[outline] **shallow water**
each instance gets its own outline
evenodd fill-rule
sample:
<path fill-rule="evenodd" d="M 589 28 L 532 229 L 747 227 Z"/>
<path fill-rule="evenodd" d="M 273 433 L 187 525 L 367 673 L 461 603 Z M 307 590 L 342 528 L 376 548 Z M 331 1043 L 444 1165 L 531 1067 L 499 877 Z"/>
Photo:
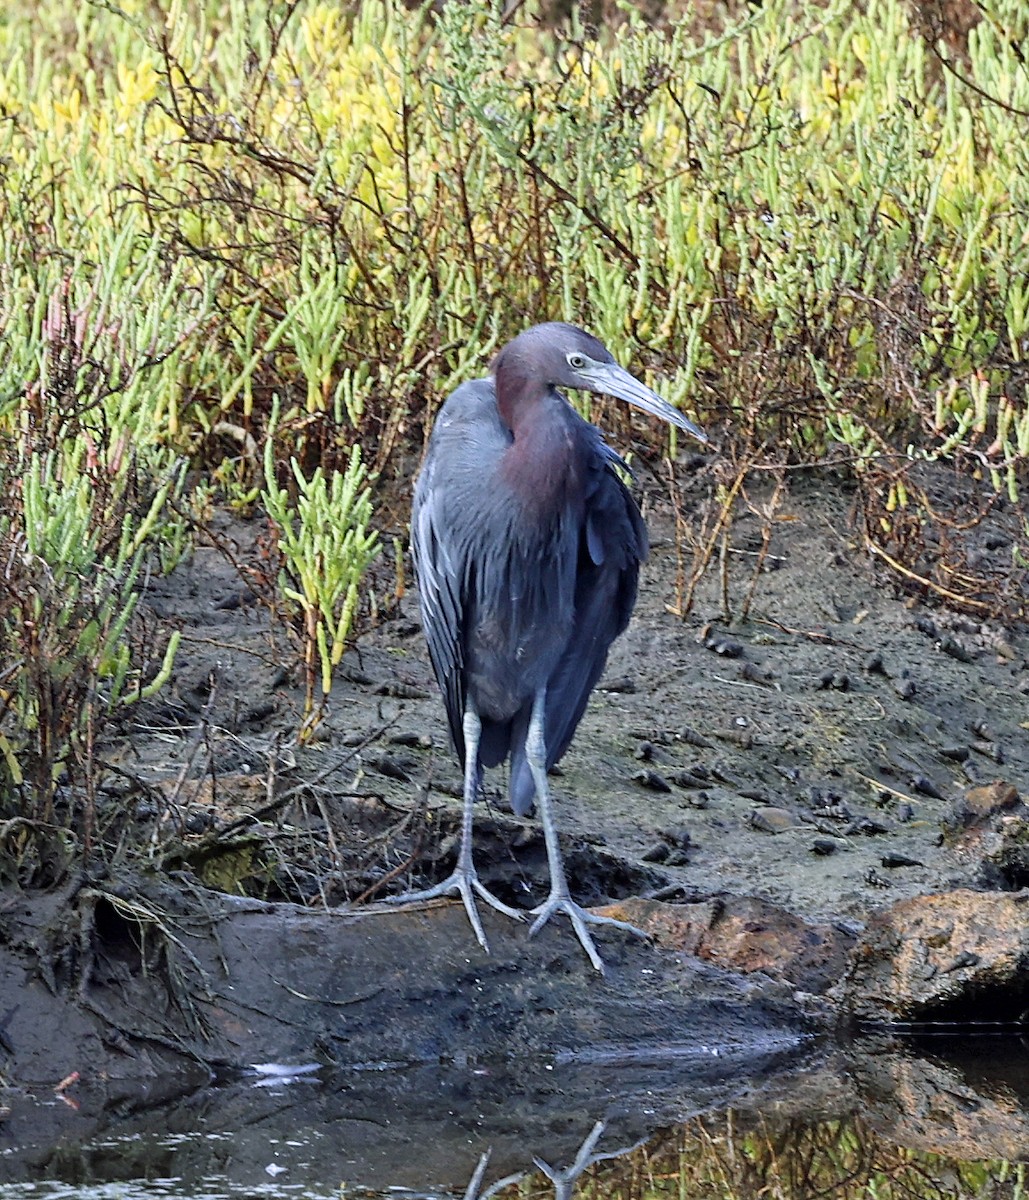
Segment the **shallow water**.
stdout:
<path fill-rule="evenodd" d="M 1029 1049 L 1020 1038 L 951 1038 L 911 1045 L 865 1041 L 855 1047 L 813 1046 L 799 1059 L 772 1061 L 743 1078 L 713 1061 L 609 1065 L 471 1064 L 459 1070 L 427 1068 L 286 1076 L 257 1073 L 178 1096 L 159 1091 L 103 1091 L 73 1087 L 63 1094 L 0 1093 L 12 1111 L 0 1123 L 0 1195 L 44 1200 L 133 1200 L 138 1196 L 240 1197 L 438 1196 L 567 1197 L 586 1190 L 594 1198 L 750 1196 L 814 1197 L 1019 1197 L 1028 1184 L 1021 1161 L 1029 1157 Z"/>

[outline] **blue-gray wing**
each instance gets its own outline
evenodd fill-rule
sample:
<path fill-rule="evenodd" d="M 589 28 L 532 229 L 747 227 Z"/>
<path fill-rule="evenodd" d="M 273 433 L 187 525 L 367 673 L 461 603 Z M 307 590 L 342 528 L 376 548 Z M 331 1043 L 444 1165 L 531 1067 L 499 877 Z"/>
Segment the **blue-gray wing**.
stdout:
<path fill-rule="evenodd" d="M 477 380 L 461 385 L 447 400 L 437 418 L 422 471 L 416 486 L 412 514 L 411 543 L 418 585 L 423 629 L 434 671 L 442 691 L 452 738 L 460 759 L 464 761 L 463 721 L 466 701 L 465 656 L 467 590 L 476 535 L 475 500 L 482 495 L 484 473 L 510 444 L 510 436 L 497 415 L 493 386 L 490 380 Z"/>
<path fill-rule="evenodd" d="M 637 505 L 618 474 L 627 470 L 622 459 L 598 437 L 587 475 L 586 509 L 579 541 L 575 585 L 575 615 L 571 635 L 548 680 L 545 735 L 548 769 L 563 757 L 583 715 L 591 693 L 604 671 L 610 646 L 628 625 L 636 600 L 639 568 L 649 552 L 646 528 Z M 532 809 L 534 788 L 524 753 L 524 731 L 520 729 L 511 742 L 512 768 L 509 789 L 514 811 L 524 814 Z"/>

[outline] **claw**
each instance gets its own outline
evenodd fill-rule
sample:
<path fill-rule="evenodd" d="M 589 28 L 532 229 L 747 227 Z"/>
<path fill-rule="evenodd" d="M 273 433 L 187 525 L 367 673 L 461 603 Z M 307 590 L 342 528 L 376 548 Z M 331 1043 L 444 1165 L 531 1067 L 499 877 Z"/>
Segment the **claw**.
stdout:
<path fill-rule="evenodd" d="M 520 921 L 525 920 L 525 914 L 507 905 L 489 891 L 480 881 L 473 867 L 459 864 L 447 879 L 430 888 L 386 898 L 388 903 L 403 904 L 426 901 L 454 893 L 460 895 L 470 923 L 481 947 L 489 954 L 489 949 L 473 893 L 477 893 L 481 899 L 491 907 L 507 916 Z"/>
<path fill-rule="evenodd" d="M 569 917 L 576 934 L 594 967 L 601 975 L 605 974 L 605 968 L 594 941 L 587 928 L 588 924 L 614 927 L 644 939 L 650 938 L 648 934 L 630 923 L 592 913 L 578 904 L 566 894 L 552 892 L 546 901 L 531 912 L 537 917 L 529 931 L 529 936 L 534 936 L 556 913 L 563 912 Z"/>

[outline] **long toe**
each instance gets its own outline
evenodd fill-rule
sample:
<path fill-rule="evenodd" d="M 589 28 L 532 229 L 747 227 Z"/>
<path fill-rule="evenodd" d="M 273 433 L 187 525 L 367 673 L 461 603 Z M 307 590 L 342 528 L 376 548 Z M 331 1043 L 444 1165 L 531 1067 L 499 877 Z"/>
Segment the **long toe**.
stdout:
<path fill-rule="evenodd" d="M 477 941 L 488 954 L 489 946 L 482 925 L 475 900 L 475 893 L 491 907 L 514 919 L 525 920 L 524 914 L 508 906 L 491 893 L 480 881 L 474 870 L 458 866 L 449 877 L 433 887 L 386 898 L 387 902 L 398 905 L 419 903 L 452 894 L 460 895 Z"/>
<path fill-rule="evenodd" d="M 563 913 L 568 916 L 578 938 L 593 966 L 599 973 L 604 974 L 604 965 L 587 925 L 614 927 L 644 939 L 650 937 L 646 932 L 627 922 L 593 913 L 576 903 L 570 896 L 553 895 L 531 912 L 536 918 L 530 929 L 530 936 L 534 936 L 556 913 Z"/>

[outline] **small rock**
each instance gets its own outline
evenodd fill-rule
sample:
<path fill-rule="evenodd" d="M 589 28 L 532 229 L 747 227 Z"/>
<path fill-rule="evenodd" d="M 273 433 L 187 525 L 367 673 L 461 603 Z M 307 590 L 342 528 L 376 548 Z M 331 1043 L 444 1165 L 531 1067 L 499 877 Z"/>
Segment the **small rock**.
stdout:
<path fill-rule="evenodd" d="M 939 648 L 945 653 L 961 662 L 972 663 L 978 658 L 978 652 L 972 650 L 965 646 L 952 636 L 947 634 L 939 643 Z"/>
<path fill-rule="evenodd" d="M 391 736 L 389 740 L 390 744 L 406 747 L 425 749 L 432 748 L 432 739 L 426 734 L 413 731 L 400 731 Z"/>
<path fill-rule="evenodd" d="M 664 829 L 660 831 L 661 835 L 669 845 L 682 849 L 688 849 L 692 841 L 690 830 L 683 828 L 677 829 Z"/>
<path fill-rule="evenodd" d="M 940 748 L 938 752 L 940 756 L 949 760 L 963 763 L 969 758 L 970 750 L 967 745 L 959 744 L 950 744 Z"/>
<path fill-rule="evenodd" d="M 636 684 L 633 678 L 626 675 L 603 680 L 601 684 L 601 690 L 611 693 L 622 694 L 634 694 L 636 691 Z"/>
<path fill-rule="evenodd" d="M 1004 763 L 1005 757 L 1003 749 L 999 743 L 995 742 L 975 742 L 972 747 L 976 752 L 990 759 L 999 765 Z"/>
<path fill-rule="evenodd" d="M 663 863 L 668 860 L 671 850 L 667 843 L 662 841 L 654 844 L 641 855 L 642 861 L 653 863 Z"/>
<path fill-rule="evenodd" d="M 704 644 L 706 648 L 723 657 L 730 658 L 738 658 L 743 656 L 744 648 L 741 642 L 715 635 L 713 635 L 705 640 Z"/>
<path fill-rule="evenodd" d="M 943 796 L 932 780 L 925 776 L 919 775 L 912 778 L 911 785 L 913 790 L 937 799 L 943 799 Z"/>
<path fill-rule="evenodd" d="M 870 836 L 875 836 L 890 833 L 890 826 L 882 821 L 870 816 L 864 815 L 859 818 L 857 823 L 858 827 L 858 832 Z"/>
<path fill-rule="evenodd" d="M 669 773 L 668 779 L 677 786 L 687 789 L 700 788 L 707 788 L 711 783 L 711 776 L 699 766 Z"/>
<path fill-rule="evenodd" d="M 916 866 L 925 866 L 922 862 L 903 854 L 895 852 L 891 852 L 882 856 L 881 863 L 883 867 L 891 869 Z"/>
<path fill-rule="evenodd" d="M 652 770 L 643 770 L 633 774 L 632 781 L 649 790 L 661 793 L 670 793 L 672 789 L 667 780 L 657 772 Z"/>
<path fill-rule="evenodd" d="M 713 743 L 701 734 L 691 727 L 685 727 L 679 735 L 681 740 L 686 743 L 700 749 L 708 749 L 713 747 Z"/>
<path fill-rule="evenodd" d="M 1004 781 L 996 781 L 990 784 L 969 789 L 963 797 L 955 803 L 953 810 L 953 824 L 966 828 L 985 821 L 995 813 L 1014 808 L 1019 800 L 1019 793 L 1013 785 Z"/>
<path fill-rule="evenodd" d="M 763 806 L 753 810 L 750 815 L 750 821 L 753 827 L 760 831 L 776 834 L 797 827 L 799 823 L 792 813 L 782 808 L 771 806 Z"/>
<path fill-rule="evenodd" d="M 397 756 L 384 752 L 368 754 L 364 759 L 365 765 L 377 771 L 385 777 L 404 782 L 410 782 L 416 765 L 412 760 L 406 757 Z"/>
<path fill-rule="evenodd" d="M 264 701 L 256 703 L 247 708 L 244 714 L 244 721 L 248 723 L 259 723 L 275 712 L 277 706 L 273 700 L 269 699 Z"/>
<path fill-rule="evenodd" d="M 688 855 L 686 850 L 679 849 L 677 850 L 672 850 L 664 861 L 663 865 L 670 867 L 684 866 L 688 864 Z"/>
<path fill-rule="evenodd" d="M 863 665 L 865 671 L 872 674 L 887 675 L 882 654 L 877 650 L 867 657 Z"/>
<path fill-rule="evenodd" d="M 836 852 L 838 845 L 837 841 L 830 837 L 817 837 L 812 844 L 812 852 L 820 856 L 829 856 Z"/>
<path fill-rule="evenodd" d="M 910 700 L 915 696 L 917 689 L 915 682 L 908 678 L 902 678 L 894 681 L 894 689 L 899 697 L 904 700 Z"/>

